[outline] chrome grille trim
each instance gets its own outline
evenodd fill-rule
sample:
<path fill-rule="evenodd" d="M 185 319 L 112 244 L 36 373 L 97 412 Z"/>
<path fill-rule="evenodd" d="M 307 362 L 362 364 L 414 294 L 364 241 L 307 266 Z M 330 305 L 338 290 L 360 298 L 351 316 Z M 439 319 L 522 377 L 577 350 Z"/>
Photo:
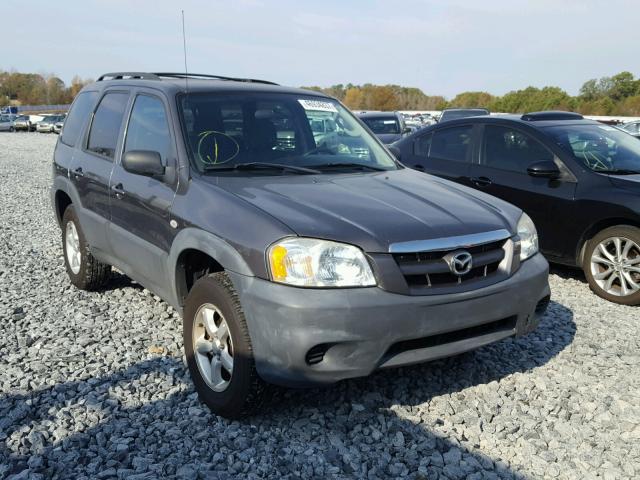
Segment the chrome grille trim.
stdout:
<path fill-rule="evenodd" d="M 507 239 L 512 236 L 506 228 L 492 231 L 458 236 L 446 237 L 424 240 L 419 240 L 393 243 L 389 245 L 389 253 L 414 253 L 434 251 L 452 250 L 460 248 L 466 248 Z"/>

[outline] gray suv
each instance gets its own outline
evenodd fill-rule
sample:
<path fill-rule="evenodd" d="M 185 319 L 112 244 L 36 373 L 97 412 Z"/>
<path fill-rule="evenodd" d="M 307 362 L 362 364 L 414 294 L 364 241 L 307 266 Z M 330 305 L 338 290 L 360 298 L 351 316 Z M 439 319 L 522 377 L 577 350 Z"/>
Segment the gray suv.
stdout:
<path fill-rule="evenodd" d="M 311 386 L 367 375 L 377 369 L 412 364 L 455 354 L 534 330 L 549 301 L 548 264 L 538 252 L 537 233 L 531 220 L 516 207 L 486 194 L 403 167 L 354 115 L 337 100 L 315 92 L 279 86 L 267 81 L 189 74 L 117 73 L 104 75 L 81 91 L 75 100 L 55 148 L 51 197 L 61 230 L 66 270 L 73 284 L 82 289 L 98 289 L 108 281 L 112 265 L 161 297 L 182 313 L 186 360 L 199 396 L 215 413 L 232 418 L 255 412 L 270 385 Z M 311 129 L 312 119 L 330 119 L 336 128 L 318 138 Z"/>

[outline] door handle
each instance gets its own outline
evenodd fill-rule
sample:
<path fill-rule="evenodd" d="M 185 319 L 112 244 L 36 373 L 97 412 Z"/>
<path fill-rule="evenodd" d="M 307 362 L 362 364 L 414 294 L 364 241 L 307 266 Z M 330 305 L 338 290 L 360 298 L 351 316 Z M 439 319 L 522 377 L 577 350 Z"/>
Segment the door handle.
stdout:
<path fill-rule="evenodd" d="M 121 182 L 117 184 L 112 186 L 111 189 L 117 198 L 121 198 L 125 195 L 125 191 Z"/>
<path fill-rule="evenodd" d="M 486 177 L 483 176 L 479 177 L 473 177 L 471 178 L 471 182 L 475 185 L 479 187 L 485 187 L 491 185 L 492 183 L 491 179 L 490 179 Z"/>
<path fill-rule="evenodd" d="M 84 173 L 82 167 L 78 167 L 73 171 L 73 175 L 77 178 L 79 178 L 84 177 Z"/>

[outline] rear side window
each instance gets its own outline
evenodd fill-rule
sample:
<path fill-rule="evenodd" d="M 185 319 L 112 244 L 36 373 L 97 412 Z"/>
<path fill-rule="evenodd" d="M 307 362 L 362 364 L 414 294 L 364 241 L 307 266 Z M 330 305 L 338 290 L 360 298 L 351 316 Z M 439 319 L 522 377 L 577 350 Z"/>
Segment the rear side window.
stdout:
<path fill-rule="evenodd" d="M 554 157 L 552 153 L 548 150 L 539 142 L 530 136 L 517 130 L 506 127 L 491 125 L 486 125 L 485 130 L 484 155 L 484 163 L 488 167 L 524 173 L 530 164 L 542 161 L 553 161 Z"/>
<path fill-rule="evenodd" d="M 74 146 L 76 143 L 84 125 L 87 120 L 96 100 L 97 92 L 83 92 L 78 95 L 72 106 L 68 117 L 65 122 L 61 137 L 61 141 L 68 146 Z M 25 120 L 27 118 L 22 116 L 21 120 Z"/>
<path fill-rule="evenodd" d="M 108 158 L 112 159 L 114 158 L 119 132 L 127 103 L 130 94 L 122 92 L 112 92 L 106 94 L 102 99 L 94 115 L 87 146 L 87 150 Z"/>
<path fill-rule="evenodd" d="M 468 157 L 468 153 L 471 146 L 472 132 L 473 126 L 461 126 L 441 129 L 434 131 L 430 146 L 429 157 L 458 162 L 466 162 Z"/>
<path fill-rule="evenodd" d="M 127 131 L 125 146 L 125 152 L 136 150 L 154 151 L 159 153 L 165 165 L 170 152 L 170 137 L 168 123 L 165 110 L 163 103 L 160 99 L 146 95 L 139 95 L 136 99 L 131 114 Z"/>
<path fill-rule="evenodd" d="M 433 134 L 429 133 L 424 135 L 419 136 L 415 141 L 414 146 L 414 153 L 416 156 L 427 157 L 429 156 L 432 140 Z"/>

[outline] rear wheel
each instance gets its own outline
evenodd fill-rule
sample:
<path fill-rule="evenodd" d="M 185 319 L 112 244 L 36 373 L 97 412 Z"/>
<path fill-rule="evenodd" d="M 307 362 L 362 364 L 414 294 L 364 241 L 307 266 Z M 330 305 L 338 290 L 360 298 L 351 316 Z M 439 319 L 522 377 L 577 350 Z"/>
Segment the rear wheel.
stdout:
<path fill-rule="evenodd" d="M 632 226 L 616 226 L 604 230 L 598 234 L 588 243 L 585 253 L 583 268 L 591 289 L 599 296 L 613 302 L 628 305 L 640 305 L 640 229 Z"/>
<path fill-rule="evenodd" d="M 94 258 L 91 253 L 79 223 L 78 218 L 73 206 L 68 206 L 64 212 L 62 224 L 62 240 L 66 271 L 73 285 L 83 290 L 95 290 L 101 287 L 108 281 L 111 271 L 111 266 L 100 262 Z"/>
<path fill-rule="evenodd" d="M 200 399 L 216 414 L 229 418 L 239 418 L 253 413 L 261 406 L 267 386 L 259 377 L 256 371 L 250 338 L 244 315 L 237 294 L 229 277 L 223 271 L 200 278 L 193 286 L 186 300 L 183 319 L 183 337 L 187 362 L 191 376 Z"/>

